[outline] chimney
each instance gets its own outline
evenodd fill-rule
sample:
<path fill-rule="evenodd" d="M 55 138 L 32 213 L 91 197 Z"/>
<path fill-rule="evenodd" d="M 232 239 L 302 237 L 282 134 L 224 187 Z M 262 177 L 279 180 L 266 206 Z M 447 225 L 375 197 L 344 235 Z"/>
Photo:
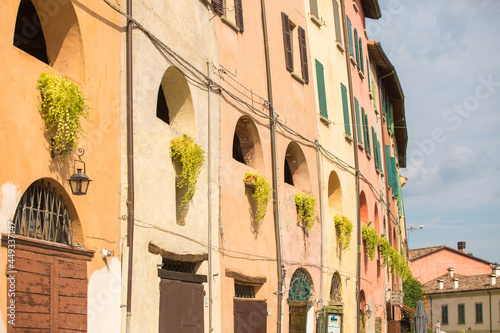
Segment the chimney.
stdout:
<path fill-rule="evenodd" d="M 452 267 L 448 268 L 449 274 L 449 275 L 452 279 L 454 276 L 454 269 L 455 268 Z"/>
<path fill-rule="evenodd" d="M 491 274 L 490 278 L 491 277 L 490 281 L 492 286 L 496 285 L 496 274 Z"/>
<path fill-rule="evenodd" d="M 462 242 L 458 242 L 457 245 L 458 251 L 463 252 L 461 253 L 466 253 L 466 242 L 464 241 L 460 241 Z"/>
<path fill-rule="evenodd" d="M 500 274 L 500 266 L 498 265 L 494 265 L 492 268 L 492 273 L 496 275 L 497 278 Z"/>
<path fill-rule="evenodd" d="M 438 289 L 441 290 L 443 289 L 443 279 L 439 279 L 438 282 Z"/>
<path fill-rule="evenodd" d="M 453 278 L 453 289 L 458 289 L 458 278 Z"/>

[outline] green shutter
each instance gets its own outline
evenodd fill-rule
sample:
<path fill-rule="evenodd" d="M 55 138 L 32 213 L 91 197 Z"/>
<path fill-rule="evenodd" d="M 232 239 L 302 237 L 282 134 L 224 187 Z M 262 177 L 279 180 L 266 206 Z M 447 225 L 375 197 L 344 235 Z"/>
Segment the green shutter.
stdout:
<path fill-rule="evenodd" d="M 363 128 L 365 143 L 365 147 L 367 154 L 371 155 L 371 146 L 370 142 L 369 131 L 368 118 L 366 113 L 365 113 L 363 108 L 362 107 L 362 112 L 364 116 Z"/>
<path fill-rule="evenodd" d="M 354 97 L 355 107 L 356 119 L 357 133 L 358 141 L 361 145 L 363 142 L 361 131 L 361 121 L 359 111 L 359 104 L 357 99 L 355 98 Z"/>
<path fill-rule="evenodd" d="M 381 148 L 380 143 L 377 138 L 377 155 L 379 167 L 380 172 L 383 173 L 384 173 L 382 164 L 381 155 Z"/>
<path fill-rule="evenodd" d="M 349 136 L 351 136 L 351 128 L 349 115 L 348 98 L 347 93 L 347 89 L 341 82 L 341 91 L 343 107 L 344 120 L 345 128 L 345 133 Z"/>
<path fill-rule="evenodd" d="M 390 108 L 389 111 L 390 113 L 390 117 L 389 115 L 390 121 L 390 133 L 393 134 L 394 132 L 394 122 L 393 107 L 392 103 L 389 104 Z"/>
<path fill-rule="evenodd" d="M 318 98 L 319 104 L 320 114 L 325 117 L 328 118 L 327 108 L 326 95 L 325 83 L 324 76 L 324 69 L 322 64 L 316 59 L 315 61 L 316 67 L 317 86 L 318 92 Z"/>
<path fill-rule="evenodd" d="M 378 159 L 377 146 L 378 142 L 377 141 L 377 137 L 373 126 L 372 125 L 371 130 L 372 137 L 373 149 L 374 149 L 373 154 L 375 166 L 378 171 L 379 168 L 379 163 Z"/>
<path fill-rule="evenodd" d="M 386 153 L 386 158 L 387 176 L 387 181 L 388 185 L 392 187 L 393 186 L 392 181 L 392 168 L 390 152 L 390 147 L 386 145 L 385 147 Z"/>
<path fill-rule="evenodd" d="M 363 53 L 362 40 L 363 39 L 359 38 L 359 55 L 361 71 L 364 75 L 364 58 Z"/>
<path fill-rule="evenodd" d="M 349 46 L 349 50 L 350 56 L 353 56 L 353 44 L 352 27 L 351 22 L 348 16 L 347 18 L 347 28 L 348 32 Z"/>
<path fill-rule="evenodd" d="M 354 40 L 356 52 L 355 58 L 356 60 L 358 70 L 359 68 L 359 46 L 358 37 L 358 33 L 356 28 L 354 28 Z"/>
<path fill-rule="evenodd" d="M 369 91 L 372 92 L 371 81 L 370 74 L 370 70 L 368 56 L 366 59 L 366 65 L 367 63 L 366 67 L 368 78 L 368 83 Z M 372 93 L 372 97 L 373 95 L 375 93 Z"/>

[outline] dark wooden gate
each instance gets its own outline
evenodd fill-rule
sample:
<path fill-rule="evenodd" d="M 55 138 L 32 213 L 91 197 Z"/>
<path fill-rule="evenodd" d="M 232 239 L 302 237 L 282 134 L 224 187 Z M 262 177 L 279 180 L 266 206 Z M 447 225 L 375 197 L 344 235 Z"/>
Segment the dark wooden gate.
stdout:
<path fill-rule="evenodd" d="M 388 333 L 400 333 L 401 331 L 401 326 L 400 321 L 391 320 L 389 321 L 388 322 Z"/>
<path fill-rule="evenodd" d="M 159 333 L 204 333 L 204 310 L 203 306 L 204 294 L 204 290 L 203 285 L 199 284 L 180 281 L 175 280 L 161 279 L 160 284 L 160 303 L 159 326 Z"/>
<path fill-rule="evenodd" d="M 266 333 L 267 329 L 267 303 L 264 301 L 234 299 L 234 333 Z"/>
<path fill-rule="evenodd" d="M 306 333 L 307 325 L 307 310 L 308 310 L 307 306 L 294 306 L 289 306 L 289 327 L 290 325 L 289 332 L 292 333 Z"/>

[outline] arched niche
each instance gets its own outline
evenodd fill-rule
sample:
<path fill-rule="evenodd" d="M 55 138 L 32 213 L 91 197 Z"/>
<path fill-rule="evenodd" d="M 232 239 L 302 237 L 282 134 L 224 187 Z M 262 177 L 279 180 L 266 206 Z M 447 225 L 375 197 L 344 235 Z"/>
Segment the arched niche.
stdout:
<path fill-rule="evenodd" d="M 330 291 L 330 301 L 335 304 L 342 303 L 342 293 L 341 278 L 339 272 L 335 272 L 332 277 Z"/>
<path fill-rule="evenodd" d="M 20 199 L 13 218 L 14 233 L 25 237 L 43 240 L 51 242 L 69 245 L 78 244 L 84 244 L 84 239 L 81 225 L 75 208 L 66 190 L 56 180 L 45 178 L 33 182 L 25 191 Z"/>
<path fill-rule="evenodd" d="M 296 187 L 301 190 L 307 192 L 311 192 L 311 187 L 310 176 L 306 159 L 304 154 L 302 150 L 299 145 L 295 142 L 290 142 L 287 148 L 285 156 L 284 167 L 284 176 L 285 182 Z"/>
<path fill-rule="evenodd" d="M 13 44 L 18 48 L 53 67 L 62 73 L 81 82 L 85 81 L 85 60 L 81 32 L 76 13 L 71 0 L 45 1 L 47 0 L 21 0 L 19 4 L 14 34 Z"/>
<path fill-rule="evenodd" d="M 336 172 L 332 171 L 330 174 L 328 184 L 328 203 L 329 207 L 333 208 L 338 211 L 342 213 L 343 205 L 343 197 L 341 185 L 340 180 Z"/>
<path fill-rule="evenodd" d="M 235 127 L 233 142 L 232 157 L 239 162 L 243 163 L 256 169 L 263 170 L 264 167 L 262 147 L 260 137 L 256 125 L 250 117 L 245 115 L 239 118 Z"/>
<path fill-rule="evenodd" d="M 195 135 L 195 127 L 194 110 L 192 98 L 188 83 L 183 73 L 173 66 L 170 66 L 165 72 L 161 80 L 158 92 L 157 107 L 157 117 L 161 120 L 168 124 L 174 129 L 179 132 L 194 137 Z"/>
<path fill-rule="evenodd" d="M 360 217 L 361 223 L 368 224 L 369 220 L 368 209 L 367 201 L 365 193 L 362 191 L 360 194 Z"/>
<path fill-rule="evenodd" d="M 380 224 L 378 208 L 377 204 L 375 204 L 374 207 L 374 218 L 373 220 L 374 226 L 373 226 L 374 228 L 377 232 L 378 234 L 382 233 L 380 231 Z"/>

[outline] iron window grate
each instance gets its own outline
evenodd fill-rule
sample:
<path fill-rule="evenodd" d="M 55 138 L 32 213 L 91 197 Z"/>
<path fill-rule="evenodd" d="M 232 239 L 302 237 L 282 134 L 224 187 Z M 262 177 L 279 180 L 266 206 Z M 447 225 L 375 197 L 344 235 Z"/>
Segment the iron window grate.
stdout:
<path fill-rule="evenodd" d="M 162 265 L 162 269 L 170 271 L 180 272 L 187 273 L 195 274 L 197 262 L 189 262 L 177 261 L 166 259 L 164 257 Z"/>
<path fill-rule="evenodd" d="M 255 287 L 250 285 L 246 285 L 235 283 L 235 297 L 240 298 L 255 298 Z"/>

